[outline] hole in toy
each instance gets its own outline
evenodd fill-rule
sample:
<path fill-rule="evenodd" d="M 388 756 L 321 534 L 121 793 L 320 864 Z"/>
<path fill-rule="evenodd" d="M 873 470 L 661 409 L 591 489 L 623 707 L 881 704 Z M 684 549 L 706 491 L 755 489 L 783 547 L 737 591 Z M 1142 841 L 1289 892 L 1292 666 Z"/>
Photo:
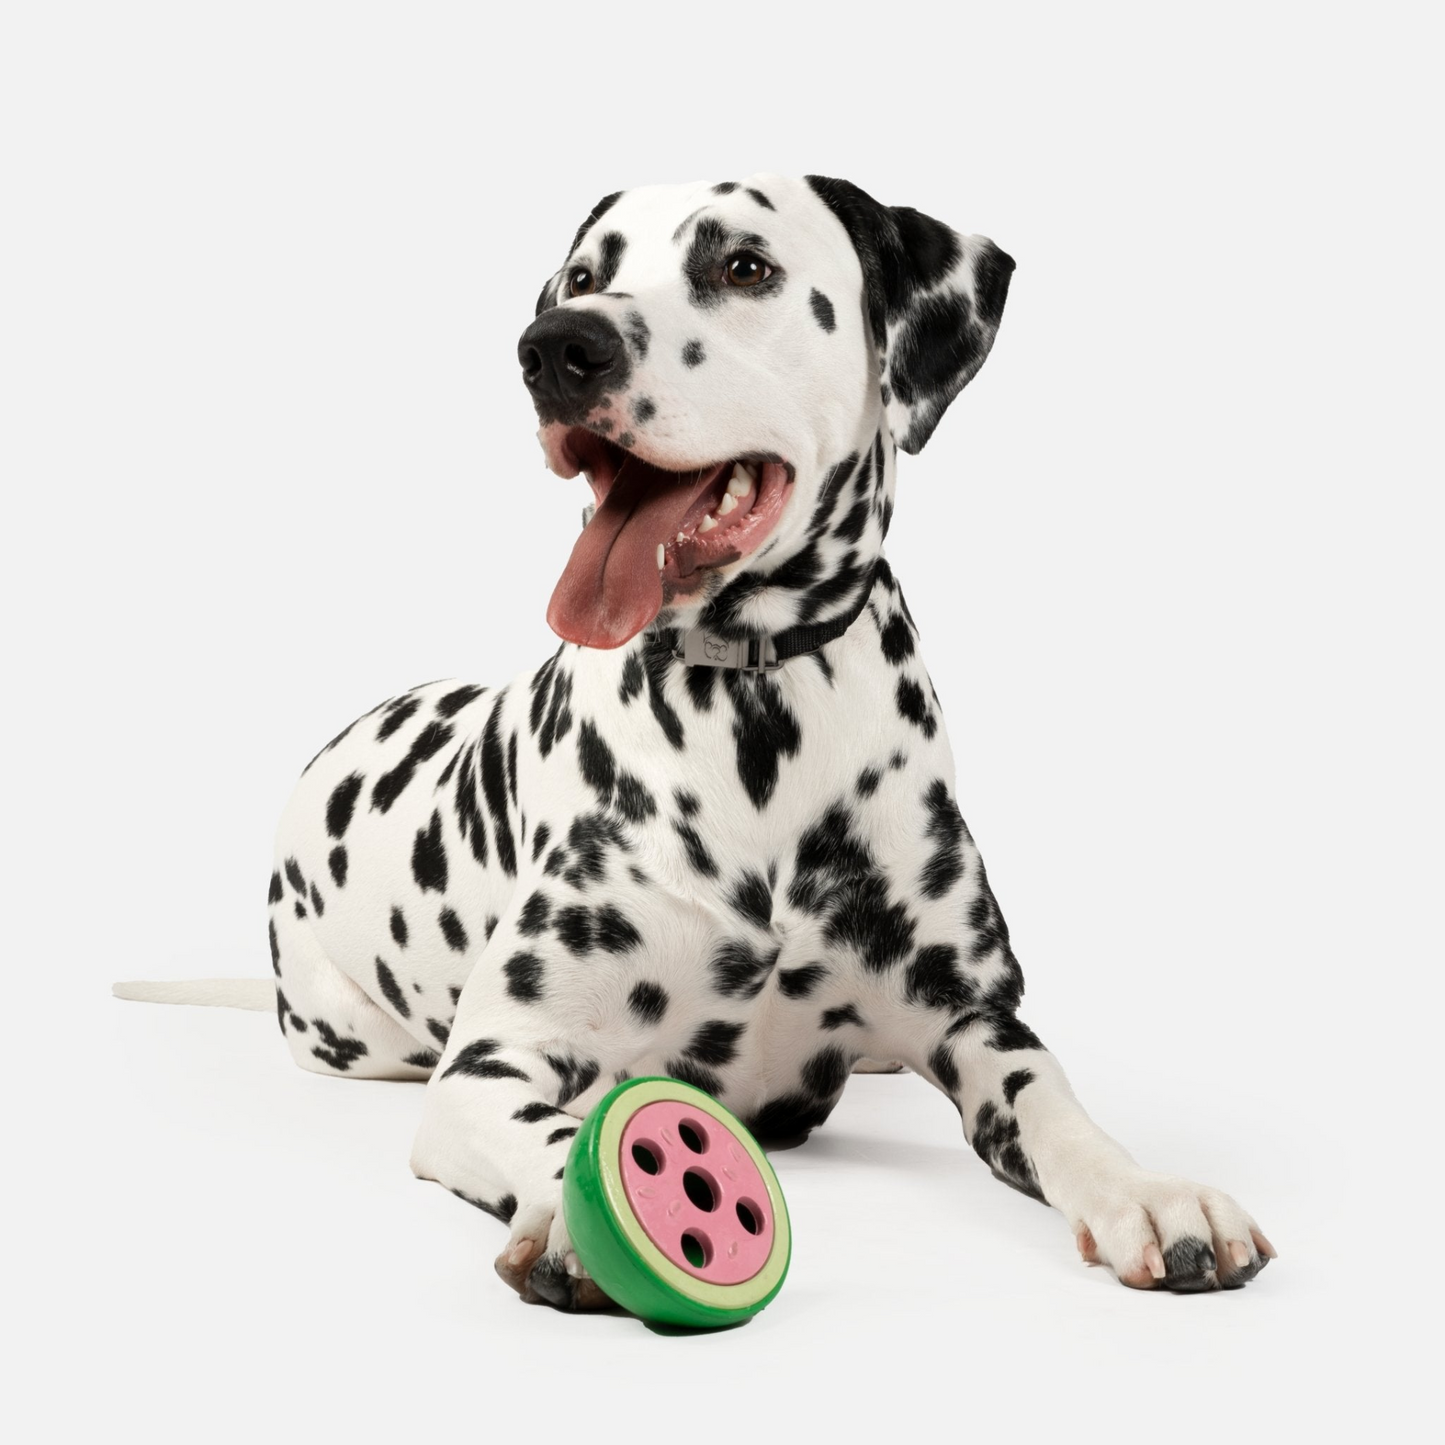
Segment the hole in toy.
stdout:
<path fill-rule="evenodd" d="M 706 1151 L 708 1143 L 707 1135 L 698 1124 L 692 1121 L 683 1121 L 678 1124 L 678 1132 L 684 1144 L 690 1151 L 700 1154 Z"/>
<path fill-rule="evenodd" d="M 696 1170 L 688 1170 L 683 1177 L 683 1188 L 689 1200 L 699 1209 L 705 1212 L 712 1212 L 717 1206 L 717 1198 L 715 1185 L 705 1174 Z"/>
<path fill-rule="evenodd" d="M 737 1201 L 736 1210 L 739 1221 L 744 1229 L 751 1235 L 758 1235 L 762 1230 L 762 1214 L 753 1202 L 745 1199 Z"/>
<path fill-rule="evenodd" d="M 661 1172 L 661 1151 L 649 1143 L 643 1142 L 637 1142 L 632 1145 L 632 1156 L 635 1162 L 646 1174 L 655 1175 Z"/>
<path fill-rule="evenodd" d="M 695 1268 L 705 1268 L 710 1262 L 712 1257 L 712 1245 L 706 1236 L 694 1231 L 688 1231 L 681 1236 L 681 1245 L 685 1259 Z"/>

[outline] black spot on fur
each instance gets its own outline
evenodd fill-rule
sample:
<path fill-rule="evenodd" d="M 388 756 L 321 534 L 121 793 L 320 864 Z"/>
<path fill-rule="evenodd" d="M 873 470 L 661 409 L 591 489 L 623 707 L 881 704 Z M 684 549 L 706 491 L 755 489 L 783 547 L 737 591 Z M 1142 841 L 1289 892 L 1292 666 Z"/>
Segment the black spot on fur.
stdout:
<path fill-rule="evenodd" d="M 304 898 L 307 892 L 307 883 L 296 859 L 292 857 L 285 861 L 285 869 L 286 877 L 294 890 Z"/>
<path fill-rule="evenodd" d="M 923 800 L 928 819 L 926 835 L 934 844 L 934 850 L 923 867 L 920 880 L 924 896 L 935 899 L 944 896 L 964 873 L 964 862 L 961 844 L 967 832 L 963 819 L 943 780 L 939 779 L 932 783 Z"/>
<path fill-rule="evenodd" d="M 421 1049 L 405 1056 L 403 1063 L 426 1069 L 434 1069 L 439 1061 L 439 1056 L 435 1051 L 427 1049 Z"/>
<path fill-rule="evenodd" d="M 547 926 L 551 911 L 547 897 L 539 891 L 534 891 L 525 902 L 518 917 L 518 929 L 524 936 L 538 936 Z"/>
<path fill-rule="evenodd" d="M 596 945 L 605 951 L 615 954 L 627 951 L 640 945 L 642 941 L 641 935 L 635 927 L 615 906 L 608 904 L 597 908 L 594 921 Z"/>
<path fill-rule="evenodd" d="M 690 340 L 684 346 L 682 352 L 682 358 L 684 365 L 691 369 L 701 364 L 705 359 L 705 352 L 701 340 Z"/>
<path fill-rule="evenodd" d="M 950 1049 L 945 1045 L 939 1045 L 929 1057 L 928 1066 L 946 1092 L 956 1097 L 959 1091 L 961 1081 L 959 1072 Z"/>
<path fill-rule="evenodd" d="M 557 910 L 553 925 L 558 938 L 573 954 L 582 954 L 590 951 L 593 945 L 593 933 L 592 916 L 586 905 L 575 905 Z"/>
<path fill-rule="evenodd" d="M 487 691 L 484 687 L 476 685 L 464 685 L 443 696 L 436 704 L 436 711 L 441 717 L 450 718 Z"/>
<path fill-rule="evenodd" d="M 403 912 L 399 907 L 393 906 L 390 917 L 390 929 L 392 937 L 399 947 L 403 948 L 407 946 L 409 935 L 408 927 Z"/>
<path fill-rule="evenodd" d="M 833 1106 L 832 1101 L 820 1100 L 800 1091 L 788 1094 L 769 1101 L 746 1121 L 750 1130 L 758 1139 L 766 1141 L 788 1141 L 798 1139 L 825 1122 Z"/>
<path fill-rule="evenodd" d="M 974 985 L 958 969 L 958 948 L 945 944 L 932 944 L 920 949 L 906 972 L 905 995 L 909 1002 L 946 1010 L 960 1010 L 972 1004 L 975 993 Z"/>
<path fill-rule="evenodd" d="M 689 824 L 677 820 L 674 824 L 674 830 L 684 845 L 689 863 L 696 872 L 705 877 L 715 877 L 718 871 L 717 866 L 699 833 Z"/>
<path fill-rule="evenodd" d="M 349 862 L 347 850 L 344 845 L 339 844 L 330 851 L 328 858 L 328 868 L 336 887 L 340 888 L 344 887 L 348 873 L 348 866 Z"/>
<path fill-rule="evenodd" d="M 746 1029 L 744 1023 L 721 1020 L 711 1020 L 704 1023 L 697 1029 L 684 1050 L 684 1054 L 690 1059 L 700 1064 L 711 1067 L 722 1067 L 733 1061 L 737 1053 L 737 1042 Z"/>
<path fill-rule="evenodd" d="M 811 292 L 809 301 L 812 312 L 820 327 L 827 333 L 836 331 L 836 319 L 832 304 L 828 297 L 815 288 Z"/>
<path fill-rule="evenodd" d="M 923 732 L 926 738 L 933 738 L 937 728 L 936 719 L 926 700 L 922 689 L 918 683 L 909 677 L 899 679 L 896 692 L 896 703 L 899 714 Z"/>
<path fill-rule="evenodd" d="M 385 741 L 401 728 L 421 707 L 421 700 L 414 696 L 407 696 L 389 705 L 384 714 L 376 735 L 378 741 Z"/>
<path fill-rule="evenodd" d="M 280 955 L 277 935 L 274 920 L 268 923 L 269 942 L 271 959 L 274 973 L 279 977 L 281 972 L 280 965 Z"/>
<path fill-rule="evenodd" d="M 450 907 L 444 907 L 440 912 L 438 922 L 448 947 L 455 952 L 465 952 L 468 947 L 469 941 L 467 933 L 457 914 Z"/>
<path fill-rule="evenodd" d="M 684 730 L 681 719 L 665 696 L 665 683 L 674 663 L 666 637 L 648 638 L 643 651 L 643 660 L 647 678 L 649 707 L 663 734 L 674 749 L 680 751 L 684 745 Z"/>
<path fill-rule="evenodd" d="M 542 983 L 544 972 L 542 961 L 535 954 L 524 951 L 514 954 L 503 968 L 507 978 L 507 992 L 511 997 L 524 1002 L 534 1002 L 542 996 Z"/>
<path fill-rule="evenodd" d="M 412 870 L 414 879 L 419 889 L 445 892 L 448 880 L 448 863 L 442 835 L 442 825 L 439 811 L 434 810 L 428 827 L 417 831 L 412 850 Z"/>
<path fill-rule="evenodd" d="M 542 1102 L 532 1102 L 515 1111 L 511 1117 L 514 1120 L 526 1123 L 535 1123 L 547 1118 L 561 1115 L 564 1112 L 560 1109 Z"/>
<path fill-rule="evenodd" d="M 1002 1113 L 990 1100 L 979 1107 L 975 1121 L 972 1142 L 974 1150 L 1003 1182 L 1041 1202 L 1045 1201 L 1033 1167 L 1019 1141 L 1019 1126 L 1016 1117 Z"/>
<path fill-rule="evenodd" d="M 635 985 L 629 994 L 628 1003 L 630 1009 L 643 1024 L 652 1025 L 659 1023 L 665 1014 L 669 1003 L 668 995 L 657 983 L 644 981 Z"/>
<path fill-rule="evenodd" d="M 310 900 L 313 908 L 318 918 L 324 915 L 324 900 L 316 885 L 313 881 L 310 887 Z"/>
<path fill-rule="evenodd" d="M 453 1188 L 451 1192 L 460 1199 L 505 1224 L 509 1224 L 514 1216 L 518 1205 L 516 1197 L 511 1194 L 504 1195 L 494 1204 L 479 1198 L 472 1197 L 457 1189 Z"/>
<path fill-rule="evenodd" d="M 887 661 L 896 665 L 915 653 L 915 646 L 913 632 L 906 619 L 901 613 L 894 613 L 881 631 L 880 638 L 883 653 Z"/>
<path fill-rule="evenodd" d="M 500 1047 L 494 1039 L 478 1039 L 463 1046 L 442 1076 L 445 1079 L 457 1074 L 475 1078 L 492 1079 L 514 1078 L 524 1082 L 530 1082 L 529 1075 L 509 1063 L 489 1057 Z"/>
<path fill-rule="evenodd" d="M 735 716 L 732 730 L 736 747 L 736 763 L 739 777 L 755 808 L 760 810 L 767 806 L 777 784 L 781 759 L 794 757 L 801 746 L 801 731 L 798 721 L 773 680 L 764 677 L 729 671 L 723 674 L 723 683 L 734 705 Z"/>
<path fill-rule="evenodd" d="M 514 877 L 517 870 L 515 846 L 507 808 L 507 799 L 500 734 L 501 716 L 507 691 L 504 687 L 497 695 L 484 730 L 481 757 L 481 768 L 483 791 L 492 820 L 498 860 L 506 874 Z"/>
<path fill-rule="evenodd" d="M 346 1072 L 354 1062 L 368 1053 L 367 1045 L 359 1039 L 342 1036 L 331 1025 L 321 1018 L 314 1018 L 311 1022 L 323 1042 L 312 1050 L 313 1055 L 340 1072 Z"/>
<path fill-rule="evenodd" d="M 798 845 L 795 872 L 788 895 L 792 907 L 825 919 L 824 936 L 829 942 L 857 949 L 867 969 L 879 972 L 897 963 L 911 949 L 916 926 L 904 903 L 891 900 L 887 878 L 872 856 L 871 849 L 852 831 L 852 816 L 843 804 L 834 804 L 819 823 L 805 831 Z"/>
<path fill-rule="evenodd" d="M 386 1000 L 402 1018 L 410 1018 L 411 1012 L 410 1005 L 391 968 L 378 956 L 375 960 L 376 974 L 380 990 Z"/>
<path fill-rule="evenodd" d="M 864 1020 L 854 1004 L 849 1004 L 824 1010 L 820 1018 L 820 1026 L 823 1030 L 831 1031 L 848 1024 L 863 1026 Z"/>
<path fill-rule="evenodd" d="M 847 1080 L 852 1061 L 837 1046 L 830 1046 L 816 1053 L 805 1063 L 801 1072 L 801 1081 L 805 1090 L 816 1099 L 829 1099 L 841 1092 Z"/>
<path fill-rule="evenodd" d="M 631 310 L 624 316 L 624 333 L 639 362 L 647 357 L 650 341 L 650 330 L 645 319 L 639 311 Z M 655 413 L 655 406 L 650 399 L 641 398 L 633 408 L 634 419 L 640 423 L 646 423 Z"/>
<path fill-rule="evenodd" d="M 420 730 L 403 759 L 391 770 L 382 775 L 373 787 L 371 807 L 385 814 L 413 778 L 417 767 L 440 751 L 453 737 L 453 729 L 450 725 L 434 720 Z"/>
<path fill-rule="evenodd" d="M 631 774 L 618 769 L 611 749 L 589 720 L 584 720 L 579 728 L 577 747 L 579 764 L 583 779 L 596 792 L 602 804 L 613 806 L 629 821 L 640 822 L 656 813 L 656 803 L 645 787 Z"/>
<path fill-rule="evenodd" d="M 596 1080 L 600 1071 L 596 1060 L 581 1060 L 565 1055 L 548 1055 L 544 1058 L 560 1079 L 559 1105 L 565 1105 L 585 1092 Z"/>
<path fill-rule="evenodd" d="M 331 794 L 326 807 L 326 825 L 328 833 L 335 839 L 341 839 L 350 823 L 356 802 L 364 783 L 364 778 L 360 773 L 354 772 L 336 785 Z"/>
<path fill-rule="evenodd" d="M 644 680 L 644 673 L 641 658 L 637 652 L 633 651 L 626 657 L 619 689 L 619 700 L 625 705 L 641 694 Z"/>
<path fill-rule="evenodd" d="M 745 939 L 730 939 L 718 946 L 710 961 L 715 990 L 722 995 L 750 999 L 756 997 L 765 985 L 780 954 L 780 948 L 757 949 Z"/>
<path fill-rule="evenodd" d="M 997 1051 L 1030 1050 L 1042 1050 L 1044 1046 L 1036 1034 L 1021 1020 L 1011 1014 L 992 1019 L 992 1030 L 988 1046 Z"/>
<path fill-rule="evenodd" d="M 434 1018 L 427 1018 L 426 1025 L 428 1031 L 444 1048 L 449 1040 L 450 1024 L 442 1022 Z"/>
<path fill-rule="evenodd" d="M 819 982 L 827 976 L 827 970 L 819 964 L 810 964 L 789 970 L 781 970 L 778 975 L 780 989 L 787 997 L 795 999 L 804 999 L 810 996 Z"/>
<path fill-rule="evenodd" d="M 273 871 L 270 880 L 268 895 L 268 904 L 274 904 L 283 900 L 284 893 L 281 875 L 279 871 Z"/>
<path fill-rule="evenodd" d="M 599 261 L 595 271 L 595 290 L 604 292 L 611 284 L 615 277 L 627 245 L 625 237 L 616 231 L 609 231 L 601 237 L 599 245 Z"/>
<path fill-rule="evenodd" d="M 1032 1071 L 1028 1069 L 1020 1069 L 1012 1072 L 1006 1077 L 1003 1083 L 1003 1091 L 1005 1100 L 1009 1107 L 1013 1105 L 1018 1095 L 1035 1077 Z"/>
<path fill-rule="evenodd" d="M 663 1069 L 667 1076 L 689 1084 L 715 1097 L 721 1093 L 723 1086 L 720 1076 L 690 1059 L 681 1057 L 668 1060 Z"/>
<path fill-rule="evenodd" d="M 729 901 L 734 910 L 759 928 L 767 929 L 771 922 L 773 903 L 771 890 L 766 879 L 756 872 L 750 870 L 745 872 L 732 891 Z"/>
<path fill-rule="evenodd" d="M 546 822 L 538 824 L 533 836 L 531 855 L 532 861 L 536 862 L 545 848 L 551 836 L 551 830 Z"/>
<path fill-rule="evenodd" d="M 571 1138 L 577 1134 L 578 1130 L 577 1126 L 565 1126 L 553 1130 L 548 1136 L 545 1142 L 549 1145 Z"/>
<path fill-rule="evenodd" d="M 748 195 L 759 205 L 768 210 L 776 210 L 773 204 L 764 193 L 752 187 L 747 187 L 746 190 Z"/>

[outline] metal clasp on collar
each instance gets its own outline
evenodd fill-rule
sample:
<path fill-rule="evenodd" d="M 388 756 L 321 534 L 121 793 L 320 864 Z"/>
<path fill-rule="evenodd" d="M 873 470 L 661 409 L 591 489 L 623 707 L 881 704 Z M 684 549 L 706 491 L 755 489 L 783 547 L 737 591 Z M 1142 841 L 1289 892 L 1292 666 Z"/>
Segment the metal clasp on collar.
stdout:
<path fill-rule="evenodd" d="M 684 633 L 680 644 L 674 651 L 674 656 L 685 664 L 748 672 L 772 673 L 780 669 L 784 663 L 778 658 L 773 639 L 769 637 L 736 639 L 722 638 L 697 626 Z"/>

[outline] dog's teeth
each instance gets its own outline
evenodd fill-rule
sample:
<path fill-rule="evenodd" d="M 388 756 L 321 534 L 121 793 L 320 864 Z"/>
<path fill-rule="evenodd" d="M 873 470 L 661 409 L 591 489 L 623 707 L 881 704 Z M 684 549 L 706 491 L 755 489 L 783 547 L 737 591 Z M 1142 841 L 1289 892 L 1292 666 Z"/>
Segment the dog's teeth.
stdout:
<path fill-rule="evenodd" d="M 732 476 L 727 485 L 727 491 L 735 497 L 741 497 L 746 495 L 751 491 L 753 484 L 753 479 L 750 474 L 745 471 L 742 464 L 737 464 Z"/>
<path fill-rule="evenodd" d="M 665 548 L 663 543 L 658 543 L 656 552 L 657 564 L 660 571 L 665 567 Z"/>
<path fill-rule="evenodd" d="M 677 535 L 677 542 L 682 543 L 686 541 L 685 534 L 683 531 L 679 531 Z"/>
<path fill-rule="evenodd" d="M 716 518 L 709 514 L 705 516 L 699 523 L 696 530 L 700 533 L 706 533 L 718 525 Z"/>
<path fill-rule="evenodd" d="M 730 492 L 725 492 L 716 510 L 717 515 L 721 517 L 727 515 L 738 506 L 737 498 Z"/>
<path fill-rule="evenodd" d="M 756 481 L 758 474 L 758 465 L 748 461 L 743 461 L 738 464 L 751 480 Z"/>

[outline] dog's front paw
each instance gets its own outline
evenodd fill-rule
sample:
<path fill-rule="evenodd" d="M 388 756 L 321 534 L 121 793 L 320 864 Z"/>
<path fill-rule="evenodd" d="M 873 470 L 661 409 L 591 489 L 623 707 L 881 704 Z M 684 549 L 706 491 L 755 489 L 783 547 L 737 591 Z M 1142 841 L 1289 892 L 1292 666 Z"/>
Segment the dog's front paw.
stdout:
<path fill-rule="evenodd" d="M 1137 1170 L 1104 1181 L 1088 1191 L 1087 1199 L 1069 1211 L 1079 1251 L 1087 1262 L 1110 1265 L 1120 1282 L 1130 1287 L 1187 1293 L 1239 1288 L 1253 1278 L 1277 1253 L 1252 1219 L 1230 1196 L 1180 1178 Z"/>
<path fill-rule="evenodd" d="M 560 1209 L 545 1208 L 518 1212 L 513 1218 L 511 1239 L 494 1263 L 497 1273 L 526 1303 L 545 1303 L 567 1312 L 611 1307 L 613 1303 L 584 1271 L 571 1245 Z"/>

